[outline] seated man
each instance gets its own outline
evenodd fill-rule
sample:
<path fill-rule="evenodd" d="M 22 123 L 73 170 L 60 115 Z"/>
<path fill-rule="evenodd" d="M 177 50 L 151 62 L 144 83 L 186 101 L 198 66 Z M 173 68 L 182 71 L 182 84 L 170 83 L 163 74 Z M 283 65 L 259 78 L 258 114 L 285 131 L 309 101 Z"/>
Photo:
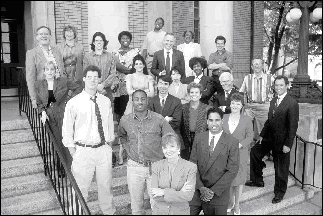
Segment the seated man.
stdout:
<path fill-rule="evenodd" d="M 239 91 L 244 93 L 247 101 L 245 108 L 246 115 L 250 116 L 255 122 L 254 127 L 255 135 L 254 140 L 258 139 L 259 135 L 263 128 L 265 122 L 268 118 L 268 114 L 270 102 L 273 96 L 273 83 L 274 79 L 271 74 L 267 74 L 263 72 L 263 59 L 253 59 L 251 68 L 252 68 L 254 73 L 249 74 L 245 77 L 241 87 Z"/>
<path fill-rule="evenodd" d="M 215 86 L 215 83 L 213 78 L 208 76 L 204 76 L 203 73 L 204 69 L 207 67 L 207 63 L 205 59 L 200 57 L 194 57 L 190 59 L 189 64 L 190 67 L 193 71 L 195 75 L 193 76 L 187 77 L 187 78 L 183 80 L 183 84 L 189 84 L 192 82 L 199 83 L 203 86 L 202 95 L 200 101 L 205 104 L 209 105 L 209 100 L 215 92 L 217 90 Z"/>
<path fill-rule="evenodd" d="M 212 101 L 214 109 L 215 108 L 220 108 L 224 113 L 225 114 L 230 114 L 231 112 L 230 103 L 231 105 L 231 100 L 230 98 L 233 93 L 237 93 L 238 91 L 234 86 L 233 81 L 233 77 L 231 73 L 228 72 L 224 72 L 220 75 L 219 79 L 223 89 L 224 89 L 224 91 L 214 95 Z"/>

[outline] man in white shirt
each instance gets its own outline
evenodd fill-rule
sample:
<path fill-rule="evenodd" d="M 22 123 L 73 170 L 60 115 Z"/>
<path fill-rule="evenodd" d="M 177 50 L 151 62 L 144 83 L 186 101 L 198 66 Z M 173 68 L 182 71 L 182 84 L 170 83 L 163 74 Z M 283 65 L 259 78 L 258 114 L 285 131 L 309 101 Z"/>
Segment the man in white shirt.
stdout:
<path fill-rule="evenodd" d="M 162 30 L 162 29 L 164 25 L 164 20 L 161 16 L 155 20 L 155 27 L 153 31 L 148 32 L 144 40 L 142 47 L 142 55 L 146 61 L 147 67 L 148 72 L 150 73 L 150 71 L 152 64 L 153 57 L 155 52 L 159 50 L 163 49 L 164 45 L 163 44 L 164 37 L 166 33 L 166 32 Z"/>
<path fill-rule="evenodd" d="M 68 101 L 66 105 L 63 122 L 62 130 L 63 142 L 64 146 L 68 148 L 73 158 L 71 170 L 86 202 L 88 196 L 88 192 L 93 176 L 95 169 L 98 188 L 98 198 L 102 212 L 109 215 L 114 214 L 115 209 L 113 202 L 113 196 L 111 191 L 112 175 L 112 143 L 115 139 L 114 132 L 113 114 L 110 100 L 103 95 L 97 92 L 98 83 L 101 76 L 101 70 L 96 66 L 90 65 L 84 70 L 83 77 L 85 87 L 84 91 Z"/>
<path fill-rule="evenodd" d="M 222 128 L 223 122 L 223 112 L 218 108 L 210 108 L 207 113 L 207 119 L 208 131 L 196 135 L 193 144 L 190 161 L 198 165 L 198 174 L 196 182 L 196 190 L 192 200 L 189 202 L 191 215 L 198 215 L 202 209 L 205 215 L 226 215 L 230 194 L 230 187 L 232 182 L 238 173 L 239 165 L 239 141 L 230 134 L 224 132 Z"/>

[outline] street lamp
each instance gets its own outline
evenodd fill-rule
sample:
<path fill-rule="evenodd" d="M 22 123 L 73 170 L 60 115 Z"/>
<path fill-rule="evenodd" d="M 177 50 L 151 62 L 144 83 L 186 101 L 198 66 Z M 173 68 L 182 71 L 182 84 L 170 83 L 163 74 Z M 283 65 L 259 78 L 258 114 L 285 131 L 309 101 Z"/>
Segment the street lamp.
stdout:
<path fill-rule="evenodd" d="M 316 22 L 322 18 L 322 10 L 321 1 L 293 1 L 293 7 L 290 11 L 286 16 L 286 20 L 289 22 L 294 22 L 300 19 L 299 38 L 298 62 L 297 73 L 292 83 L 292 86 L 290 90 L 290 94 L 299 102 L 306 103 L 322 103 L 322 93 L 315 92 L 320 89 L 313 88 L 310 77 L 308 74 L 308 62 L 309 40 L 309 24 L 310 16 L 312 17 L 311 20 L 312 22 Z M 312 11 L 312 15 L 310 15 L 310 11 Z"/>

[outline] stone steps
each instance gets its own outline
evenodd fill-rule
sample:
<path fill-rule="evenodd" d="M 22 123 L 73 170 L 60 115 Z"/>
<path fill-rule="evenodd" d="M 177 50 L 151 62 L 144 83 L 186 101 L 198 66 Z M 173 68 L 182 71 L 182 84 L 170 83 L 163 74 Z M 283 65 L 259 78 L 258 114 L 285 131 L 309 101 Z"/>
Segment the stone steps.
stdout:
<path fill-rule="evenodd" d="M 296 204 L 284 209 L 276 211 L 273 215 L 322 215 L 322 208 L 321 208 L 306 201 L 305 202 Z"/>
<path fill-rule="evenodd" d="M 1 145 L 1 161 L 11 160 L 16 159 L 20 159 L 28 157 L 38 156 L 41 154 L 40 153 L 35 141 L 24 142 L 11 144 Z"/>

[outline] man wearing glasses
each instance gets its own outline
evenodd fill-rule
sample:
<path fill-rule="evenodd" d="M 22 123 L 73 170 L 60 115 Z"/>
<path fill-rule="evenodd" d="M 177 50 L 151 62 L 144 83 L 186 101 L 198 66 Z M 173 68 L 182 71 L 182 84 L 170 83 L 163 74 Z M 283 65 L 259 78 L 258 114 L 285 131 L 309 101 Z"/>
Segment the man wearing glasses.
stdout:
<path fill-rule="evenodd" d="M 51 31 L 49 27 L 43 26 L 39 26 L 36 31 L 36 39 L 38 43 L 36 47 L 32 49 L 27 51 L 26 56 L 26 79 L 29 92 L 30 98 L 32 102 L 32 107 L 37 108 L 35 88 L 34 85 L 37 80 L 41 80 L 46 79 L 43 72 L 43 68 L 46 62 L 53 61 L 56 67 L 58 72 L 55 77 L 61 76 L 66 77 L 64 66 L 63 59 L 59 51 L 50 46 Z"/>

